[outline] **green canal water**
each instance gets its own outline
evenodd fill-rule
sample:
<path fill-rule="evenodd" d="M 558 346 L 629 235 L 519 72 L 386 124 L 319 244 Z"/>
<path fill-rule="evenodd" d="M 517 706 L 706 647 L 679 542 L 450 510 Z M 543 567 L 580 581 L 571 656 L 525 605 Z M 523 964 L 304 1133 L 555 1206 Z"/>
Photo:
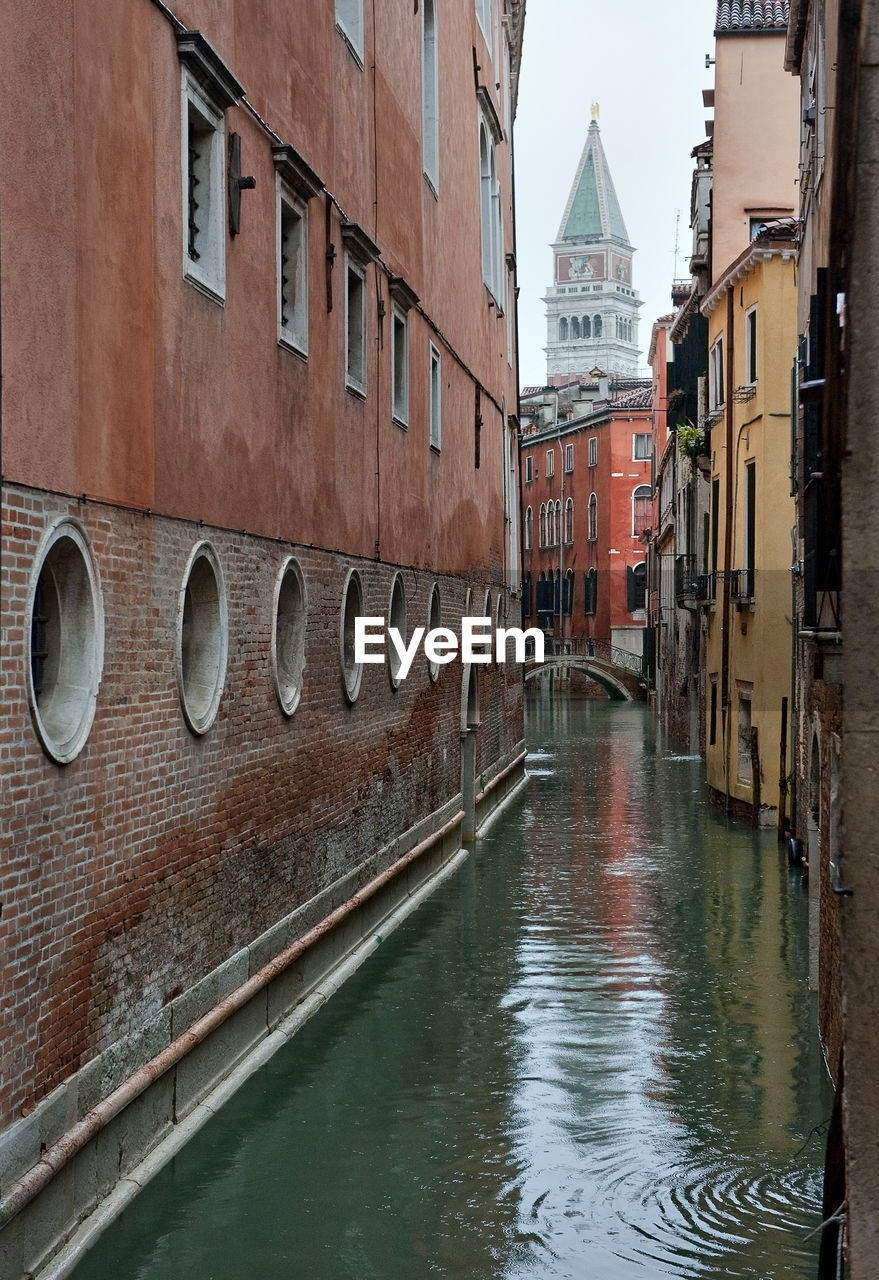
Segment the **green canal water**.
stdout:
<path fill-rule="evenodd" d="M 808 993 L 807 895 L 770 834 L 755 833 L 708 808 L 700 761 L 674 754 L 642 706 L 550 697 L 546 691 L 529 695 L 529 780 L 462 869 L 385 942 L 331 1002 L 247 1084 L 126 1210 L 75 1270 L 75 1280 L 411 1280 L 434 1276 L 479 1280 L 643 1280 L 653 1277 L 812 1278 L 815 1273 L 823 1140 L 810 1132 L 829 1117 L 832 1101 L 814 1034 L 815 1009 Z"/>

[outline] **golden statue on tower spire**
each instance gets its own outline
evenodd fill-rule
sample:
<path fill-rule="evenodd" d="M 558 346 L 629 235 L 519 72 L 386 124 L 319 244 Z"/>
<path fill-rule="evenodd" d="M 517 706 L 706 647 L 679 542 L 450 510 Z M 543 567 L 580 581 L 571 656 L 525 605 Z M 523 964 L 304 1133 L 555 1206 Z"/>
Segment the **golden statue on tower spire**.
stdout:
<path fill-rule="evenodd" d="M 600 108 L 598 102 L 593 102 L 591 105 L 591 118 L 593 122 L 597 122 L 599 118 L 600 112 Z"/>

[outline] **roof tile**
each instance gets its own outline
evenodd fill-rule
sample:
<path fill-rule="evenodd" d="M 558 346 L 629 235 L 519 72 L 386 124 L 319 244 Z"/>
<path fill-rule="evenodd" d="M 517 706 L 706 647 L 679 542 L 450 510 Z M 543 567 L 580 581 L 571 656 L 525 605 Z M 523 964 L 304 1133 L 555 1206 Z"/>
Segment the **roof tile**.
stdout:
<path fill-rule="evenodd" d="M 716 12 L 715 34 L 723 34 L 738 31 L 784 31 L 787 27 L 790 8 L 790 0 L 718 0 Z"/>

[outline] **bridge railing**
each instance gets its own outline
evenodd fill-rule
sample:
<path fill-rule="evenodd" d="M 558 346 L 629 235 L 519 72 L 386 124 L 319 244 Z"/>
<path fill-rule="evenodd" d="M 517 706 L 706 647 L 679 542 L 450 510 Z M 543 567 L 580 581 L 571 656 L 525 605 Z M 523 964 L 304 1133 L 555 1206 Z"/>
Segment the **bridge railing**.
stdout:
<path fill-rule="evenodd" d="M 641 655 L 611 645 L 601 640 L 579 637 L 564 639 L 555 639 L 547 637 L 544 643 L 544 659 L 559 659 L 565 656 L 584 658 L 594 658 L 641 676 L 643 665 Z"/>

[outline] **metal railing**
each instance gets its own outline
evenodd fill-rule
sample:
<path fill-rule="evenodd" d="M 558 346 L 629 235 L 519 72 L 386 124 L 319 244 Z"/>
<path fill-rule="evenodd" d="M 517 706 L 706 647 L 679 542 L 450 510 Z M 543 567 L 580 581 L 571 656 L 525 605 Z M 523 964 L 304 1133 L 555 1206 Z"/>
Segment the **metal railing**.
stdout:
<path fill-rule="evenodd" d="M 642 672 L 642 656 L 611 645 L 601 640 L 579 637 L 564 639 L 546 638 L 544 648 L 544 660 L 553 659 L 557 660 L 569 656 L 573 658 L 593 658 L 640 676 Z M 528 653 L 528 660 L 533 662 L 533 651 Z"/>

